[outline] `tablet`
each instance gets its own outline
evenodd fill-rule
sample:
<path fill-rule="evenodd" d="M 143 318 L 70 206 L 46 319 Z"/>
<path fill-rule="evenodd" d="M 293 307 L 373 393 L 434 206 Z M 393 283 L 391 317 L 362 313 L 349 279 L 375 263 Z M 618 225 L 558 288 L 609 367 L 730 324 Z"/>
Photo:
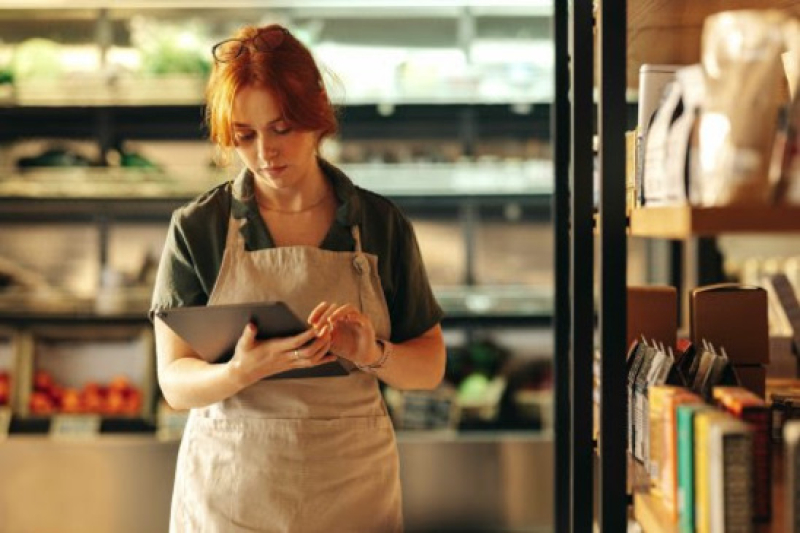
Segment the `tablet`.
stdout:
<path fill-rule="evenodd" d="M 205 360 L 211 363 L 223 363 L 229 361 L 233 355 L 236 344 L 248 322 L 254 323 L 258 330 L 256 338 L 261 340 L 271 338 L 293 336 L 306 330 L 309 326 L 297 317 L 285 303 L 277 301 L 267 302 L 180 307 L 162 310 L 156 313 L 173 331 L 191 345 L 194 350 Z M 337 361 L 313 367 L 293 369 L 264 379 L 319 377 L 346 376 L 349 372 Z"/>

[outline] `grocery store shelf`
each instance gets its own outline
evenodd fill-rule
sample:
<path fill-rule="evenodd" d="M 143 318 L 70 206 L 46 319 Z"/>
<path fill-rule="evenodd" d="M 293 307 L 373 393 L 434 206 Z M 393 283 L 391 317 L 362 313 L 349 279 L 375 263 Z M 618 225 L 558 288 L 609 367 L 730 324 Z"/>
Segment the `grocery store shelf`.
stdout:
<path fill-rule="evenodd" d="M 0 99 L 0 107 L 125 107 L 148 106 L 203 106 L 204 102 L 205 78 L 177 78 L 127 79 L 108 86 L 93 79 L 67 80 L 56 83 L 27 84 L 19 87 Z M 479 106 L 508 104 L 512 106 L 531 105 L 550 105 L 553 95 L 546 90 L 510 89 L 490 93 L 441 87 L 430 92 L 379 94 L 359 94 L 356 88 L 348 92 L 346 99 L 334 100 L 334 104 L 341 107 L 354 106 L 378 106 L 388 113 L 393 106 L 420 105 L 470 105 Z"/>
<path fill-rule="evenodd" d="M 551 289 L 528 286 L 453 286 L 434 288 L 434 292 L 445 313 L 444 325 L 458 326 L 472 324 L 519 325 L 549 324 L 552 316 L 553 297 Z M 13 327 L 33 323 L 72 324 L 76 323 L 95 324 L 144 324 L 149 322 L 147 315 L 151 290 L 145 287 L 120 292 L 117 308 L 99 308 L 93 298 L 77 298 L 58 293 L 48 297 L 31 294 L 0 294 L 0 323 Z"/>
<path fill-rule="evenodd" d="M 119 434 L 134 434 L 138 433 L 151 434 L 155 433 L 155 425 L 151 422 L 142 418 L 128 417 L 103 417 L 101 420 L 100 435 Z M 16 416 L 12 418 L 9 430 L 9 434 L 16 435 L 32 434 L 41 435 L 48 434 L 50 430 L 51 418 L 43 416 L 17 417 Z"/>
<path fill-rule="evenodd" d="M 225 2 L 218 0 L 212 0 L 199 4 L 195 1 L 186 0 L 64 0 L 5 0 L 3 9 L 35 10 L 39 9 L 56 10 L 104 9 L 147 10 L 188 9 L 195 11 L 206 9 L 233 8 L 266 8 L 273 10 L 311 11 L 304 14 L 326 18 L 345 17 L 365 17 L 365 11 L 373 16 L 396 13 L 406 17 L 455 17 L 465 8 L 469 8 L 477 16 L 552 16 L 552 0 L 506 0 L 489 3 L 482 0 L 429 0 L 422 4 L 411 5 L 401 0 L 232 0 Z"/>
<path fill-rule="evenodd" d="M 435 294 L 440 303 L 450 314 L 461 314 L 499 313 L 503 314 L 536 315 L 548 314 L 552 313 L 553 296 L 551 287 L 543 287 L 516 285 L 508 286 L 470 286 L 434 287 Z"/>
<path fill-rule="evenodd" d="M 233 175 L 211 172 L 204 176 L 184 179 L 158 172 L 120 169 L 76 168 L 37 170 L 0 179 L 0 219 L 4 222 L 21 223 L 64 220 L 138 220 L 167 219 L 174 209 Z M 404 204 L 423 199 L 428 204 L 440 202 L 455 203 L 473 200 L 483 205 L 497 205 L 510 201 L 548 209 L 552 183 L 552 169 L 550 161 L 525 161 L 527 162 L 444 164 L 422 163 L 396 164 L 354 164 L 341 166 L 355 183 Z"/>
<path fill-rule="evenodd" d="M 665 206 L 634 209 L 630 216 L 630 234 L 634 236 L 680 239 L 696 236 L 708 236 L 726 233 L 783 233 L 800 232 L 800 206 L 734 206 L 712 207 Z"/>

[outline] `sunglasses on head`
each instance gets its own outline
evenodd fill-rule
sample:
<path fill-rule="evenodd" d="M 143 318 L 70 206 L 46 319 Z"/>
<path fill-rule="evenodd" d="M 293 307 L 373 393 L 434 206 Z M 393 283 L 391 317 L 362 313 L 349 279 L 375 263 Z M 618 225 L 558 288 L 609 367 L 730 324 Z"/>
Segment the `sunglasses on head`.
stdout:
<path fill-rule="evenodd" d="M 289 33 L 285 28 L 271 28 L 259 31 L 256 35 L 251 38 L 245 39 L 227 39 L 218 43 L 212 47 L 212 55 L 217 62 L 223 63 L 231 61 L 238 57 L 243 53 L 245 49 L 251 46 L 257 51 L 266 52 L 273 51 L 279 47 L 284 42 L 285 38 Z"/>

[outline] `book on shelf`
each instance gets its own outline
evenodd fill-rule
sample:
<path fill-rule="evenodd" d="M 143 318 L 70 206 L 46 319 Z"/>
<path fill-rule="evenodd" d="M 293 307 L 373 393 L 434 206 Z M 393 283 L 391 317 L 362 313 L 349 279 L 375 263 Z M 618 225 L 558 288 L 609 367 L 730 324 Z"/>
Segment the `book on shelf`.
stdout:
<path fill-rule="evenodd" d="M 648 377 L 651 371 L 655 357 L 656 349 L 646 345 L 642 363 L 637 374 L 634 384 L 633 395 L 632 449 L 634 458 L 641 462 L 644 458 L 643 448 L 645 431 L 644 422 L 646 412 L 644 404 L 644 396 L 648 381 Z"/>
<path fill-rule="evenodd" d="M 679 509 L 678 498 L 678 485 L 677 474 L 679 452 L 677 414 L 677 409 L 683 405 L 704 405 L 702 398 L 687 389 L 680 387 L 674 387 L 674 392 L 665 396 L 663 407 L 661 424 L 663 428 L 662 439 L 662 456 L 659 462 L 659 468 L 656 475 L 657 486 L 667 509 L 673 521 L 677 521 Z"/>
<path fill-rule="evenodd" d="M 717 533 L 711 527 L 711 492 L 714 487 L 710 474 L 709 439 L 709 428 L 715 419 L 732 418 L 730 415 L 718 409 L 710 409 L 696 412 L 694 418 L 694 460 L 695 496 L 694 501 L 695 533 Z"/>
<path fill-rule="evenodd" d="M 697 413 L 704 411 L 711 411 L 716 412 L 715 408 L 703 402 L 701 403 L 679 405 L 676 409 L 676 419 L 678 435 L 677 479 L 679 532 L 684 533 L 695 533 L 695 500 L 696 496 L 695 467 L 695 417 Z"/>
<path fill-rule="evenodd" d="M 772 516 L 772 468 L 771 431 L 772 415 L 770 406 L 762 399 L 750 391 L 741 387 L 715 387 L 713 393 L 714 401 L 724 410 L 748 425 L 752 431 L 752 442 L 751 467 L 753 494 L 753 507 L 752 516 L 754 521 L 761 523 L 766 523 L 770 521 Z"/>
<path fill-rule="evenodd" d="M 709 490 L 710 532 L 751 533 L 753 529 L 753 501 L 754 493 L 752 484 L 753 478 L 751 457 L 753 453 L 752 429 L 745 422 L 729 417 L 722 417 L 710 421 L 707 435 Z"/>
<path fill-rule="evenodd" d="M 639 341 L 634 341 L 628 357 L 629 365 L 627 379 L 627 410 L 626 414 L 627 422 L 627 451 L 633 455 L 634 441 L 635 437 L 634 432 L 634 390 L 638 375 L 644 363 L 646 357 L 647 347 L 646 343 Z"/>

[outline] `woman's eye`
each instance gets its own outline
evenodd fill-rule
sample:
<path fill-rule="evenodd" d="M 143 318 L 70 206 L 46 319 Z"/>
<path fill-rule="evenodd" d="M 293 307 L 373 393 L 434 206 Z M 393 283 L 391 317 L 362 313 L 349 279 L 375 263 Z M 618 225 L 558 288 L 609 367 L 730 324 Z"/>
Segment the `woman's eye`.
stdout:
<path fill-rule="evenodd" d="M 237 142 L 246 142 L 254 139 L 256 133 L 252 132 L 238 132 L 235 134 L 235 138 Z"/>
<path fill-rule="evenodd" d="M 286 126 L 277 126 L 273 128 L 274 132 L 279 135 L 284 135 L 289 133 L 293 130 L 290 127 Z"/>

